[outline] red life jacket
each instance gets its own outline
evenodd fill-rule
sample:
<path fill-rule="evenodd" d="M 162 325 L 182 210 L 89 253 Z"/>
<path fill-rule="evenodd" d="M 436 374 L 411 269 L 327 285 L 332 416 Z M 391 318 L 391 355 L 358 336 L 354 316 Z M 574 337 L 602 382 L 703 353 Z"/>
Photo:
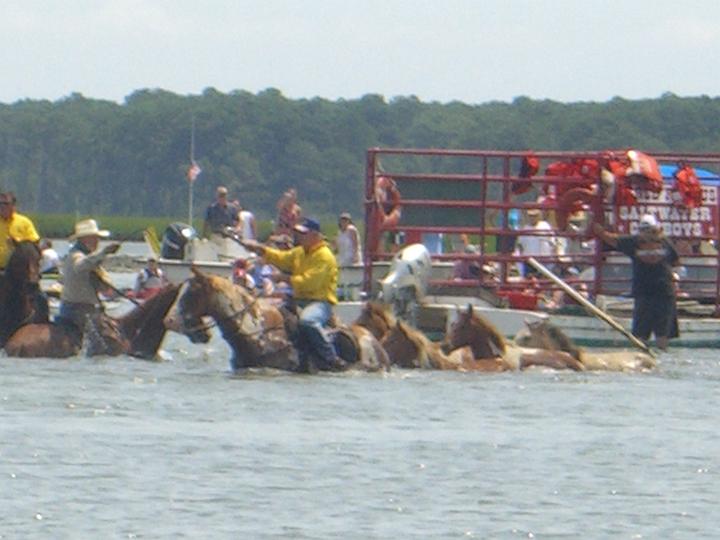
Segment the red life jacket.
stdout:
<path fill-rule="evenodd" d="M 663 180 L 657 161 L 653 158 L 641 152 L 634 150 L 628 150 L 626 155 L 629 165 L 625 176 L 639 178 L 643 180 L 639 187 L 646 189 L 655 193 L 660 193 L 664 187 Z"/>
<path fill-rule="evenodd" d="M 702 186 L 693 168 L 687 164 L 679 164 L 677 169 L 673 174 L 674 179 L 673 192 L 673 200 L 676 204 L 684 206 L 688 208 L 694 208 L 702 205 Z"/>
<path fill-rule="evenodd" d="M 523 158 L 520 171 L 518 175 L 521 178 L 530 178 L 539 172 L 540 161 L 533 153 L 529 153 Z M 516 182 L 518 181 L 512 183 L 511 188 L 511 192 L 516 195 L 524 193 L 530 190 L 532 186 L 531 182 Z"/>

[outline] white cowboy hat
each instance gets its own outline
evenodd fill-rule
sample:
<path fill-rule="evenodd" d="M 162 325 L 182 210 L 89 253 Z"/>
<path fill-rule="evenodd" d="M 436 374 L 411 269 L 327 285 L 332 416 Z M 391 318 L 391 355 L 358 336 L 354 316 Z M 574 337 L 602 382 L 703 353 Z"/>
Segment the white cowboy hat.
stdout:
<path fill-rule="evenodd" d="M 95 236 L 106 238 L 110 236 L 110 231 L 99 229 L 97 223 L 94 219 L 86 219 L 76 223 L 74 227 L 74 233 L 69 236 L 70 239 L 75 239 L 84 237 Z"/>

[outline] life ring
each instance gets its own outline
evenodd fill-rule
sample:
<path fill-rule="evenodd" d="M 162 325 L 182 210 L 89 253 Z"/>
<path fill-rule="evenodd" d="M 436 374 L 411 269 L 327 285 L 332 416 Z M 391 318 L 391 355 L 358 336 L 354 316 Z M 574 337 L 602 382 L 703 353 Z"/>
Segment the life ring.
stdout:
<path fill-rule="evenodd" d="M 570 216 L 582 210 L 585 206 L 589 207 L 586 232 L 591 230 L 593 223 L 603 224 L 604 218 L 602 207 L 602 199 L 592 190 L 585 187 L 575 187 L 564 193 L 559 199 L 556 212 L 556 220 L 559 230 L 563 231 L 567 229 Z"/>

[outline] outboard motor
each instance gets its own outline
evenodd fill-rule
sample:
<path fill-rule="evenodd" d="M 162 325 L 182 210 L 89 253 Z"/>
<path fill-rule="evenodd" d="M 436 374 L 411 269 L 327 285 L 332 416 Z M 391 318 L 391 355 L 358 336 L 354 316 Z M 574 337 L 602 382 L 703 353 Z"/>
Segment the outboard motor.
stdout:
<path fill-rule="evenodd" d="M 182 260 L 184 257 L 185 247 L 189 241 L 197 236 L 196 231 L 189 225 L 177 222 L 168 226 L 164 232 L 161 245 L 161 258 Z"/>
<path fill-rule="evenodd" d="M 380 281 L 381 289 L 381 298 L 383 302 L 391 304 L 396 315 L 409 318 L 411 323 L 414 317 L 412 311 L 414 306 L 423 299 L 426 294 L 432 267 L 432 262 L 428 249 L 422 244 L 412 244 L 400 250 L 392 260 L 389 273 Z"/>

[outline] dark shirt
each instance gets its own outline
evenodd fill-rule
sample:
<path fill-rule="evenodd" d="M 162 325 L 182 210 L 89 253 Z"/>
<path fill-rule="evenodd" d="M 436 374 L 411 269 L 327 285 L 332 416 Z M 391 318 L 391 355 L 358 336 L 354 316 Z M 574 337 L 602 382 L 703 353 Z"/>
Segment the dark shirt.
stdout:
<path fill-rule="evenodd" d="M 228 204 L 224 207 L 217 202 L 213 202 L 207 209 L 205 215 L 205 221 L 208 225 L 211 231 L 215 233 L 220 233 L 227 227 L 235 227 L 238 223 L 238 208 L 232 204 Z"/>
<path fill-rule="evenodd" d="M 617 249 L 631 258 L 632 262 L 632 297 L 661 295 L 665 296 L 675 296 L 672 276 L 672 266 L 678 262 L 678 255 L 674 247 L 664 238 L 653 245 L 641 246 L 637 236 L 620 236 L 618 240 Z"/>

